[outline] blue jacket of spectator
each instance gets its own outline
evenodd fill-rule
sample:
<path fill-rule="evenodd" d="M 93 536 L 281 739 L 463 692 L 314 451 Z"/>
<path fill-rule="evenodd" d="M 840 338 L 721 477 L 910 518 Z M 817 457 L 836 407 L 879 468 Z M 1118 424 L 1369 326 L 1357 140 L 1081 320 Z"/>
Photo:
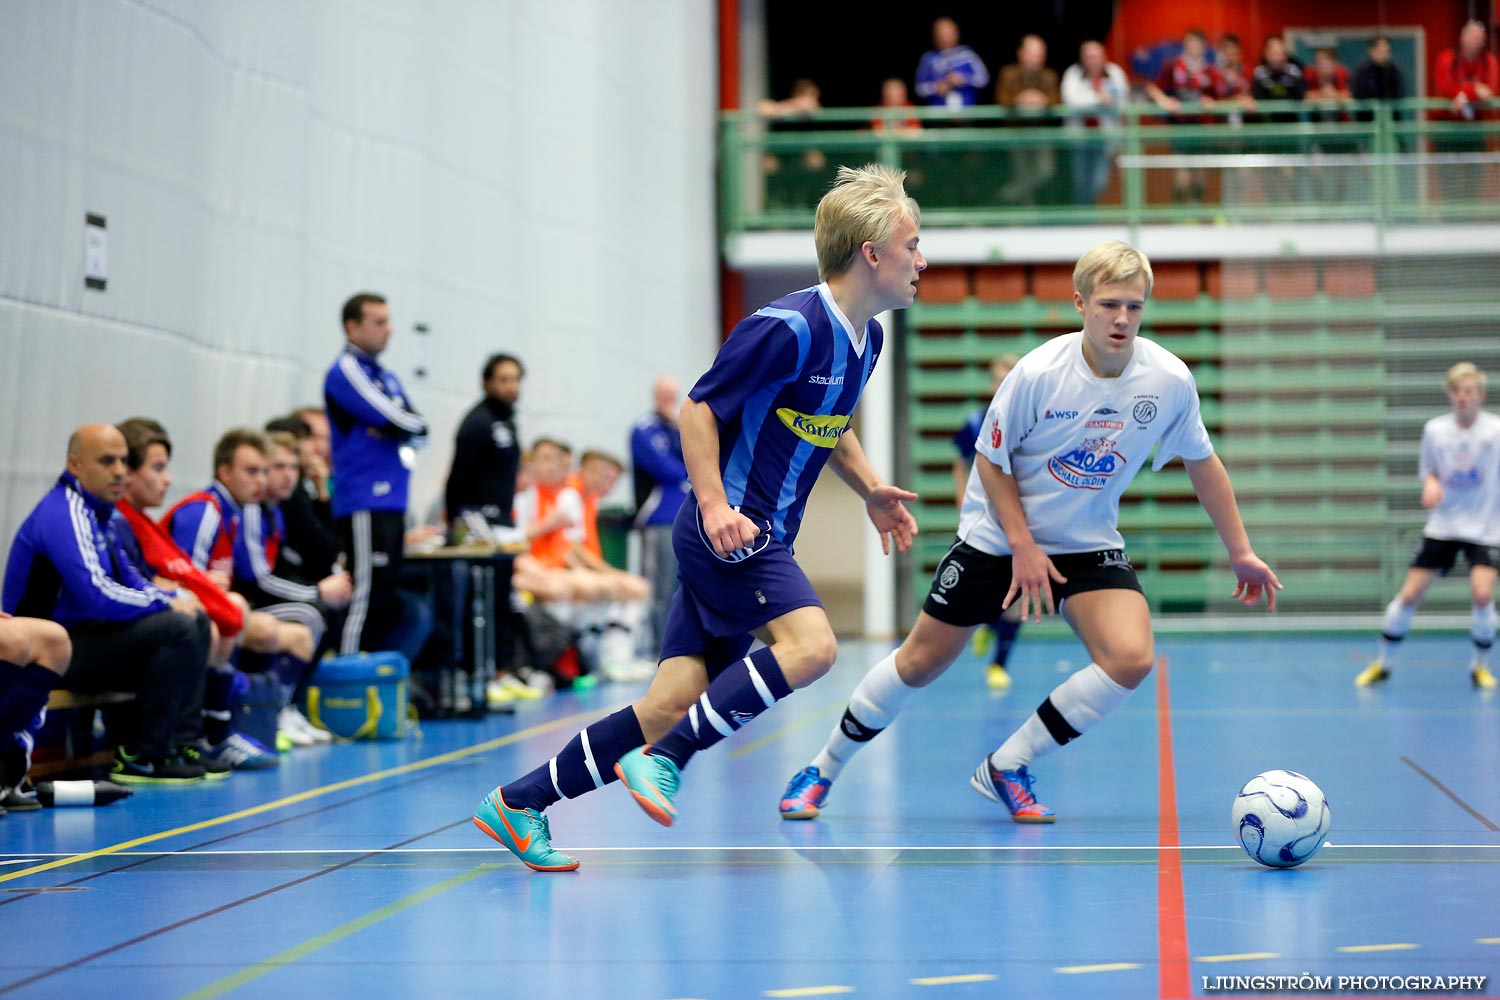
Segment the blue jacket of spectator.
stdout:
<path fill-rule="evenodd" d="M 334 517 L 346 517 L 357 511 L 406 511 L 410 472 L 402 453 L 402 446 L 415 439 L 425 439 L 427 424 L 408 401 L 398 379 L 369 354 L 350 344 L 339 356 L 325 377 L 324 393 L 331 434 L 332 458 L 335 486 L 332 504 Z"/>
<path fill-rule="evenodd" d="M 928 105 L 952 107 L 956 105 L 970 106 L 976 103 L 979 90 L 989 83 L 990 75 L 982 59 L 967 45 L 960 44 L 944 51 L 930 50 L 922 56 L 916 75 L 915 90 L 918 97 Z M 937 92 L 937 84 L 951 72 L 957 72 L 965 78 L 965 83 L 953 89 L 946 95 Z"/>
<path fill-rule="evenodd" d="M 691 489 L 683 457 L 680 430 L 654 412 L 641 418 L 634 424 L 631 435 L 632 468 L 638 509 L 634 525 L 639 528 L 673 523 L 679 508 Z"/>
<path fill-rule="evenodd" d="M 170 609 L 171 593 L 158 589 L 139 573 L 119 543 L 113 505 L 87 492 L 73 475 L 65 472 L 23 523 L 10 550 L 4 577 L 3 610 L 14 615 L 52 619 L 66 627 L 90 621 L 127 622 Z"/>

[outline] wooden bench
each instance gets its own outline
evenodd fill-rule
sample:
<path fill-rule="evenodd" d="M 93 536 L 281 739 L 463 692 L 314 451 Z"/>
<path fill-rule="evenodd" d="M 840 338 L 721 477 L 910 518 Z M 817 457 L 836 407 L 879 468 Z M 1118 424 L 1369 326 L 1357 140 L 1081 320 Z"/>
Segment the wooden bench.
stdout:
<path fill-rule="evenodd" d="M 52 691 L 48 700 L 49 717 L 56 713 L 78 713 L 79 717 L 61 724 L 62 742 L 37 745 L 29 775 L 34 780 L 72 775 L 90 776 L 111 769 L 115 751 L 109 747 L 79 756 L 76 751 L 75 737 L 79 732 L 92 728 L 94 712 L 102 708 L 129 703 L 135 699 L 135 693 L 114 691 L 96 692 L 78 692 L 59 689 Z M 58 720 L 49 718 L 49 728 Z"/>

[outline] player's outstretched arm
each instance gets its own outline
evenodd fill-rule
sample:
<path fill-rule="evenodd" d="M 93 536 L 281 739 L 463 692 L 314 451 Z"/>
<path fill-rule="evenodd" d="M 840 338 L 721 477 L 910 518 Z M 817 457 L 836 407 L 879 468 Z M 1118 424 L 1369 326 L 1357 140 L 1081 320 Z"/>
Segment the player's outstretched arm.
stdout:
<path fill-rule="evenodd" d="M 990 503 L 994 508 L 1012 552 L 1012 573 L 1011 584 L 1002 602 L 1002 608 L 1007 608 L 1019 597 L 1021 620 L 1031 617 L 1033 621 L 1040 622 L 1043 609 L 1049 614 L 1056 612 L 1050 583 L 1067 581 L 1035 541 L 1027 523 L 1018 487 L 1014 477 L 981 453 L 976 458 L 976 467 Z"/>
<path fill-rule="evenodd" d="M 918 528 L 915 519 L 904 505 L 918 498 L 917 494 L 894 486 L 882 484 L 853 432 L 847 430 L 840 438 L 830 457 L 830 463 L 841 480 L 865 501 L 868 515 L 880 536 L 884 553 L 890 555 L 890 542 L 894 538 L 898 551 L 909 551 Z"/>
<path fill-rule="evenodd" d="M 760 532 L 755 523 L 735 510 L 729 505 L 719 469 L 719 434 L 718 419 L 710 406 L 689 397 L 681 407 L 679 421 L 685 462 L 694 494 L 702 516 L 703 527 L 716 552 L 722 556 L 749 546 Z"/>
<path fill-rule="evenodd" d="M 1283 588 L 1274 573 L 1253 551 L 1241 518 L 1227 471 L 1216 454 L 1205 459 L 1184 461 L 1196 494 L 1226 548 L 1237 583 L 1233 596 L 1246 606 L 1258 604 L 1263 592 L 1270 612 L 1276 608 L 1275 591 Z"/>

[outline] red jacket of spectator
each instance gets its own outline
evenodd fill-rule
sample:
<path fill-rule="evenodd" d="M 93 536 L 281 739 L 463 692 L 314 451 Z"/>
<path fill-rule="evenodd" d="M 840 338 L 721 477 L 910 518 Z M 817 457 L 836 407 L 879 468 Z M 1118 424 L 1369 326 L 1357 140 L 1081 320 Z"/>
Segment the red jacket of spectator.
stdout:
<path fill-rule="evenodd" d="M 1346 67 L 1337 64 L 1334 73 L 1334 78 L 1331 82 L 1336 91 L 1347 96 L 1349 92 L 1349 82 L 1350 74 Z M 1323 81 L 1315 66 L 1309 66 L 1304 68 L 1303 72 L 1309 94 L 1325 85 L 1329 81 Z"/>
<path fill-rule="evenodd" d="M 1157 87 L 1167 94 L 1184 102 L 1196 102 L 1204 96 L 1213 98 L 1226 91 L 1226 82 L 1219 68 L 1212 64 L 1204 63 L 1196 69 L 1191 68 L 1181 56 L 1164 66 L 1156 82 Z"/>
<path fill-rule="evenodd" d="M 1462 93 L 1470 100 L 1479 100 L 1475 84 L 1481 84 L 1489 88 L 1492 95 L 1500 92 L 1500 61 L 1493 52 L 1485 51 L 1474 59 L 1466 59 L 1455 49 L 1442 51 L 1437 58 L 1434 74 L 1435 84 L 1439 95 L 1450 100 Z"/>

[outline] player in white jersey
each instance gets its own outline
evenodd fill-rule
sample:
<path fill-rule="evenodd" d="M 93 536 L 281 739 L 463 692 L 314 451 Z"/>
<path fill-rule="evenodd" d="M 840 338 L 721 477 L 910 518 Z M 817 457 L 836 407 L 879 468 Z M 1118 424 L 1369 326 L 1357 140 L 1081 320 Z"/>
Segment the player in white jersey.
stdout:
<path fill-rule="evenodd" d="M 1402 588 L 1386 608 L 1379 652 L 1375 660 L 1355 678 L 1360 688 L 1388 680 L 1394 652 L 1410 628 L 1415 613 L 1433 580 L 1450 572 L 1461 552 L 1468 564 L 1472 602 L 1471 635 L 1475 651 L 1470 665 L 1471 682 L 1477 690 L 1495 689 L 1497 681 L 1487 665 L 1498 627 L 1494 595 L 1500 561 L 1500 417 L 1483 410 L 1487 376 L 1472 363 L 1462 362 L 1450 368 L 1444 380 L 1453 412 L 1428 420 L 1423 429 L 1419 467 L 1423 506 L 1430 510 L 1420 547 L 1412 559 Z"/>
<path fill-rule="evenodd" d="M 1051 823 L 1056 815 L 1034 798 L 1030 762 L 1077 737 L 1122 703 L 1150 672 L 1155 658 L 1149 610 L 1117 529 L 1119 497 L 1156 445 L 1156 469 L 1181 456 L 1197 495 L 1228 550 L 1240 602 L 1275 607 L 1276 576 L 1251 548 L 1226 471 L 1213 450 L 1201 419 L 1195 383 L 1187 366 L 1163 347 L 1137 336 L 1153 275 L 1145 254 L 1113 240 L 1090 249 L 1074 268 L 1074 306 L 1083 318 L 1083 331 L 1056 338 L 1025 356 L 995 394 L 985 418 L 963 500 L 958 539 L 941 562 L 917 624 L 898 649 L 875 665 L 855 689 L 844 716 L 813 763 L 793 777 L 779 806 L 784 819 L 816 818 L 838 773 L 860 747 L 888 726 L 911 693 L 935 680 L 959 657 L 976 626 L 994 621 L 1014 600 L 1037 620 L 1056 607 L 1086 646 L 1092 662 L 1060 684 L 1016 732 L 980 763 L 970 783 L 979 793 L 1006 806 L 1016 822 Z"/>

